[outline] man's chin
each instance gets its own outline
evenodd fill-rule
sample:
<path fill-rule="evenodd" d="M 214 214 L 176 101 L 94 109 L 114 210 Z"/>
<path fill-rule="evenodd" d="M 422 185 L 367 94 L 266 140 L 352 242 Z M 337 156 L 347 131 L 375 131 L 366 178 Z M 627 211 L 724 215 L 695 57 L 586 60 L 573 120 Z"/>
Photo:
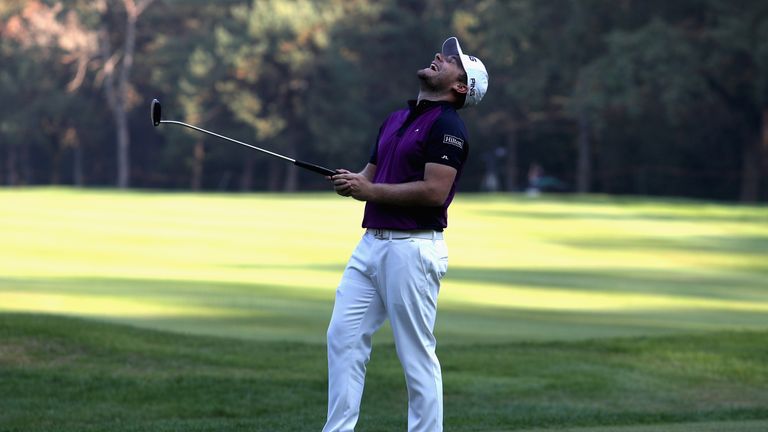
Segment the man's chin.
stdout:
<path fill-rule="evenodd" d="M 420 90 L 425 91 L 433 92 L 433 91 L 437 90 L 437 86 L 434 81 L 434 77 L 427 73 L 418 73 L 419 83 Z"/>

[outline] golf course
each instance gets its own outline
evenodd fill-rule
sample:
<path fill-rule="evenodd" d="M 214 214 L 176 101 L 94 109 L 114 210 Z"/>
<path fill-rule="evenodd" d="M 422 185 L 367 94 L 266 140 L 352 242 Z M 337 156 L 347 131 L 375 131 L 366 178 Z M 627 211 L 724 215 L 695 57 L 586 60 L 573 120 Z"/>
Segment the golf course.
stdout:
<path fill-rule="evenodd" d="M 51 188 L 0 189 L 0 431 L 320 431 L 325 420 L 327 389 L 325 337 L 336 288 L 346 263 L 363 232 L 360 223 L 364 204 L 329 192 L 290 194 L 208 194 Z M 445 431 L 540 431 L 619 432 L 768 431 L 768 207 L 690 200 L 569 195 L 459 194 L 451 207 L 446 235 L 451 264 L 441 287 L 436 332 L 444 382 Z M 407 393 L 389 328 L 385 325 L 376 336 L 357 431 L 404 431 L 407 423 Z"/>

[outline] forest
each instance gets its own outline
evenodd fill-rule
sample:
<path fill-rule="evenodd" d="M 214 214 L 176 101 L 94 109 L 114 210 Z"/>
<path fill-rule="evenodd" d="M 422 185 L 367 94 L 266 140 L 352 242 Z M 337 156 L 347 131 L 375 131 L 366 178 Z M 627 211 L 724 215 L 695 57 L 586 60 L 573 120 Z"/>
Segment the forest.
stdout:
<path fill-rule="evenodd" d="M 668 196 L 757 203 L 768 202 L 768 2 L 761 0 L 236 0 L 2 0 L 0 8 L 0 182 L 5 187 L 41 185 L 207 191 L 296 191 L 329 189 L 325 179 L 260 153 L 182 128 L 152 126 L 148 108 L 153 97 L 162 101 L 164 117 L 193 124 L 273 151 L 334 168 L 361 169 L 367 161 L 383 118 L 418 95 L 417 69 L 427 67 L 445 38 L 457 35 L 465 52 L 483 60 L 491 76 L 488 92 L 480 106 L 460 111 L 469 129 L 470 157 L 459 187 L 466 191 L 521 191 L 527 188 L 532 167 L 540 167 L 554 192 Z"/>

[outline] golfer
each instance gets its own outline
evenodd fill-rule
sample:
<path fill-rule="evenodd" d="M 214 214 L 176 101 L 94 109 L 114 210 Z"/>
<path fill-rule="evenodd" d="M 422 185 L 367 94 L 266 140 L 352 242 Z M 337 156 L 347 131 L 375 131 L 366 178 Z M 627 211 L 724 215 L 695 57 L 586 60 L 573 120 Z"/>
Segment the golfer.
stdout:
<path fill-rule="evenodd" d="M 369 162 L 359 174 L 341 169 L 331 177 L 336 193 L 366 202 L 362 226 L 367 230 L 350 259 L 337 289 L 334 308 L 327 334 L 329 379 L 328 412 L 324 432 L 353 431 L 358 419 L 367 363 L 372 349 L 372 337 L 386 319 L 390 320 L 398 357 L 404 370 L 409 398 L 408 432 L 434 432 L 443 430 L 443 403 L 441 369 L 435 351 L 436 341 L 433 333 L 440 282 L 447 270 L 448 256 L 442 233 L 447 226 L 447 210 L 453 198 L 468 152 L 468 136 L 457 109 L 478 104 L 485 94 L 488 84 L 488 73 L 478 58 L 463 54 L 457 38 L 448 38 L 429 66 L 417 72 L 420 88 L 417 100 L 408 102 L 408 108 L 392 113 L 381 127 Z"/>

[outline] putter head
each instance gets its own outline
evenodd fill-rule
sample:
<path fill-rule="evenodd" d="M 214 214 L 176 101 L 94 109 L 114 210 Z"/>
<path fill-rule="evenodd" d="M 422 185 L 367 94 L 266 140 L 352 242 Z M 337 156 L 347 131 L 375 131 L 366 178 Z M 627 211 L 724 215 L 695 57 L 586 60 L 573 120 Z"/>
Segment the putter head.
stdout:
<path fill-rule="evenodd" d="M 155 127 L 159 125 L 161 121 L 161 106 L 160 102 L 156 99 L 153 99 L 152 103 L 151 104 L 151 115 L 153 124 Z"/>

